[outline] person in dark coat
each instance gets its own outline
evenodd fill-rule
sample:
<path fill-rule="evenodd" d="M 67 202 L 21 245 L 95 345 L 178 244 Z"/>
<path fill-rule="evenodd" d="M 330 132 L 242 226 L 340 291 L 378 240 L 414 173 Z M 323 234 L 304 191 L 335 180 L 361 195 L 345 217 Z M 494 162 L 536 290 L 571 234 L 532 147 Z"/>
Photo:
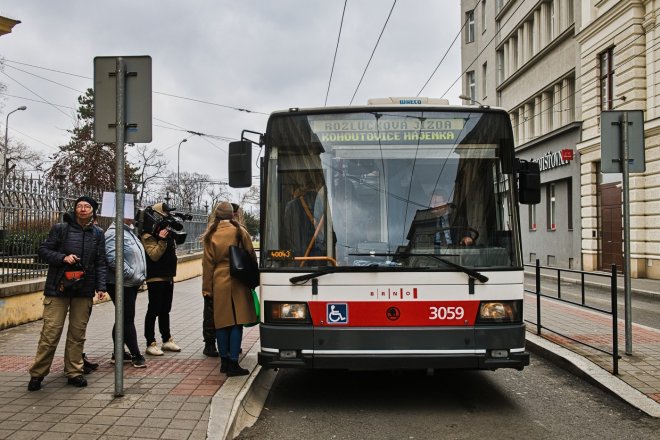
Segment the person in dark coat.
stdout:
<path fill-rule="evenodd" d="M 43 326 L 34 363 L 29 371 L 31 378 L 28 385 L 28 390 L 33 391 L 40 389 L 44 377 L 49 374 L 55 352 L 61 336 L 68 312 L 69 322 L 64 357 L 64 369 L 68 384 L 78 387 L 85 387 L 87 382 L 83 374 L 83 352 L 86 330 L 95 294 L 102 300 L 106 294 L 106 255 L 103 231 L 94 224 L 98 203 L 90 197 L 82 196 L 75 201 L 74 211 L 65 214 L 63 223 L 55 224 L 51 229 L 46 240 L 39 247 L 38 254 L 49 265 L 44 290 Z"/>

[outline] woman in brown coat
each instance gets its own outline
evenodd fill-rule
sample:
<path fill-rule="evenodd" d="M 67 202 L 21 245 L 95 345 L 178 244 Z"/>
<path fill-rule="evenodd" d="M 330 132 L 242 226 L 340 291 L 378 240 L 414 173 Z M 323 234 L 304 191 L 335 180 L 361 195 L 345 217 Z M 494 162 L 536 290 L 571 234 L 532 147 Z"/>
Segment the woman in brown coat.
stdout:
<path fill-rule="evenodd" d="M 213 313 L 219 352 L 221 359 L 221 365 L 220 372 L 232 376 L 247 375 L 249 371 L 239 366 L 238 360 L 242 337 L 243 324 L 255 323 L 256 319 L 255 309 L 250 289 L 240 281 L 230 276 L 229 257 L 229 246 L 237 245 L 240 237 L 242 246 L 256 259 L 249 233 L 233 219 L 233 212 L 232 205 L 228 202 L 222 202 L 215 207 L 213 222 L 209 224 L 203 238 L 204 248 L 202 294 L 213 298 Z"/>

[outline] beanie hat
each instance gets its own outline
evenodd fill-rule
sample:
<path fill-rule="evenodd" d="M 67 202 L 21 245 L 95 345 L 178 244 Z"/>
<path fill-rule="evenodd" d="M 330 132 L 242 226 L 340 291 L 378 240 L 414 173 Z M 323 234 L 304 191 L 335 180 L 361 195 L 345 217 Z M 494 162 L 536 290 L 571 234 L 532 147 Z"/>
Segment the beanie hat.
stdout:
<path fill-rule="evenodd" d="M 168 203 L 157 203 L 152 206 L 152 209 L 159 214 L 165 217 L 167 217 L 169 213 L 169 212 L 173 210 L 166 204 Z"/>
<path fill-rule="evenodd" d="M 233 217 L 233 208 L 230 202 L 221 202 L 216 206 L 215 211 L 215 218 L 222 220 L 231 220 Z"/>
<path fill-rule="evenodd" d="M 91 205 L 92 207 L 93 212 L 93 216 L 96 217 L 96 212 L 98 208 L 98 202 L 94 199 L 88 196 L 81 196 L 75 201 L 74 206 L 74 210 L 78 203 L 82 201 L 87 203 Z"/>

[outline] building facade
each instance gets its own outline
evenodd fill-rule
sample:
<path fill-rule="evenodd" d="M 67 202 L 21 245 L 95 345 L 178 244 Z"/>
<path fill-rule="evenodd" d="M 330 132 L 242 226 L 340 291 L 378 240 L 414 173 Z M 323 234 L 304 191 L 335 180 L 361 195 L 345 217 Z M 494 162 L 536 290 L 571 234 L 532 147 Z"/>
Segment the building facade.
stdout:
<path fill-rule="evenodd" d="M 463 29 L 461 59 L 464 76 L 463 90 L 465 94 L 477 103 L 505 108 L 511 116 L 518 158 L 540 162 L 542 190 L 541 203 L 521 210 L 524 262 L 533 264 L 538 258 L 542 265 L 576 269 L 582 269 L 581 248 L 582 226 L 580 219 L 581 186 L 580 155 L 577 149 L 582 133 L 580 95 L 581 66 L 575 36 L 580 20 L 580 10 L 573 0 L 461 0 L 461 11 L 465 25 Z"/>
<path fill-rule="evenodd" d="M 602 174 L 601 169 L 601 113 L 608 110 L 625 111 L 644 111 L 644 140 L 645 172 L 629 174 L 631 276 L 660 279 L 660 234 L 656 231 L 660 226 L 660 116 L 658 107 L 660 90 L 657 60 L 660 55 L 658 26 L 659 2 L 655 0 L 607 0 L 593 1 L 582 0 L 581 5 L 582 22 L 574 40 L 580 49 L 579 54 L 583 128 L 581 141 L 578 146 L 581 162 L 582 221 L 583 228 L 582 239 L 583 264 L 586 270 L 606 269 L 614 261 L 620 267 L 623 263 L 621 202 L 622 174 Z"/>

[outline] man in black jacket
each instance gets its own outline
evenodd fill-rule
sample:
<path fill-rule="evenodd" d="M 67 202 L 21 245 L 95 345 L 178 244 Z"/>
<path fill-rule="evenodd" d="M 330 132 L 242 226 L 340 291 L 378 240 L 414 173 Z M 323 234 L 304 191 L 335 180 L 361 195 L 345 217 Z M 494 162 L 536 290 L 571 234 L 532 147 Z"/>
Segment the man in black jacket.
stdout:
<path fill-rule="evenodd" d="M 144 331 L 147 345 L 146 353 L 153 356 L 160 356 L 164 354 L 162 350 L 177 352 L 181 351 L 180 347 L 173 340 L 170 327 L 170 313 L 173 299 L 174 283 L 177 267 L 176 244 L 168 229 L 164 228 L 153 234 L 145 231 L 140 238 L 145 250 L 147 265 L 148 308 L 146 313 Z M 159 215 L 166 218 L 169 214 L 170 208 L 164 203 L 158 203 L 150 207 Z M 154 330 L 157 318 L 162 341 L 160 349 L 157 344 Z"/>
<path fill-rule="evenodd" d="M 94 224 L 98 203 L 93 199 L 83 195 L 77 199 L 74 205 L 74 211 L 65 214 L 63 223 L 55 224 L 51 229 L 47 239 L 39 246 L 39 256 L 49 264 L 44 292 L 43 326 L 34 363 L 30 369 L 31 378 L 28 385 L 28 390 L 33 391 L 40 389 L 43 379 L 50 371 L 55 352 L 63 330 L 65 320 L 68 312 L 69 322 L 64 357 L 64 368 L 68 384 L 78 387 L 84 387 L 88 384 L 83 374 L 83 352 L 86 330 L 95 294 L 101 299 L 105 296 L 106 284 L 105 244 L 102 230 Z"/>

